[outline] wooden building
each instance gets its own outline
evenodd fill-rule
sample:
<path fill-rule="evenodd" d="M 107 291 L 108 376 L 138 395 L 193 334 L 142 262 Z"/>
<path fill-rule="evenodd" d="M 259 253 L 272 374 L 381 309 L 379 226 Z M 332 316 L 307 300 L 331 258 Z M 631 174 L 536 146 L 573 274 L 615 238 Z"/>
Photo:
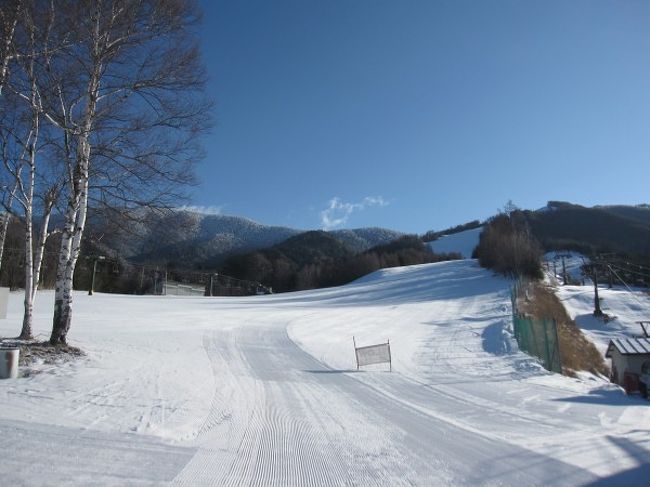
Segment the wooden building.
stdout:
<path fill-rule="evenodd" d="M 641 392 L 646 398 L 650 380 L 650 338 L 645 337 L 643 338 L 626 338 L 610 340 L 606 355 L 612 361 L 611 372 L 611 381 L 625 388 L 626 393 Z"/>

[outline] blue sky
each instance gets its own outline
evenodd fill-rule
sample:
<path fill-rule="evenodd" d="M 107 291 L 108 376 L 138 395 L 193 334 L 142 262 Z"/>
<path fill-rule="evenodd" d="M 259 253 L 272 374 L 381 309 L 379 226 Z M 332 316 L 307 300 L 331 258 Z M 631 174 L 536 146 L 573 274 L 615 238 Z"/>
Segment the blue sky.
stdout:
<path fill-rule="evenodd" d="M 647 203 L 650 172 L 650 1 L 513 1 L 253 0 L 204 1 L 203 53 L 210 75 L 209 92 L 216 102 L 214 131 L 205 141 L 206 159 L 198 169 L 201 185 L 195 189 L 193 204 L 267 223 L 308 229 L 378 226 L 419 233 L 490 216 L 510 199 L 522 208 L 539 208 L 549 200 L 564 200 L 586 205 Z"/>

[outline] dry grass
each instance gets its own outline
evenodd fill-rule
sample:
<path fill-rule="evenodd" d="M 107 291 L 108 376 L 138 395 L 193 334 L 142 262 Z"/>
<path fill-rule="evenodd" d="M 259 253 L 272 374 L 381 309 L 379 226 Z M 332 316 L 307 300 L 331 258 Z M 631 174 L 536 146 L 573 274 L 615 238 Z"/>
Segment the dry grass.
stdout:
<path fill-rule="evenodd" d="M 52 345 L 46 341 L 44 342 L 40 341 L 4 338 L 0 340 L 0 347 L 14 347 L 20 349 L 19 366 L 24 367 L 28 367 L 37 362 L 48 364 L 58 363 L 62 361 L 70 361 L 85 356 L 85 353 L 79 348 L 67 345 Z"/>
<path fill-rule="evenodd" d="M 520 300 L 518 304 L 521 312 L 539 319 L 552 318 L 557 322 L 560 353 L 563 373 L 565 375 L 574 376 L 576 371 L 587 371 L 597 374 L 608 376 L 609 370 L 597 348 L 582 334 L 575 321 L 571 319 L 557 296 L 547 287 L 541 283 L 537 282 L 529 285 L 529 301 Z"/>

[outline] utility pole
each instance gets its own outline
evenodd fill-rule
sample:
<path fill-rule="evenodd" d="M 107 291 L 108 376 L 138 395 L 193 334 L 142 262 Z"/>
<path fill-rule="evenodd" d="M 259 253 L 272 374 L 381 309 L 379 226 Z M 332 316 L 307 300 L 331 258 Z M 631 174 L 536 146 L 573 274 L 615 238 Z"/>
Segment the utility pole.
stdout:
<path fill-rule="evenodd" d="M 612 289 L 613 285 L 613 274 L 612 270 L 610 266 L 608 266 L 608 281 L 609 279 L 608 285 L 609 289 Z"/>
<path fill-rule="evenodd" d="M 565 261 L 565 257 L 563 255 L 562 257 L 562 261 L 563 279 L 563 285 L 566 286 L 567 284 L 567 277 Z"/>
<path fill-rule="evenodd" d="M 144 274 L 145 268 L 143 264 L 141 268 L 140 281 L 140 292 L 144 294 Z"/>
<path fill-rule="evenodd" d="M 212 297 L 213 295 L 213 287 L 214 277 L 218 275 L 217 273 L 211 273 L 209 277 L 209 289 L 208 296 Z"/>
<path fill-rule="evenodd" d="M 88 294 L 90 296 L 92 296 L 94 292 L 96 269 L 98 260 L 103 260 L 106 258 L 103 256 L 96 256 L 93 260 L 93 268 L 92 272 L 91 285 Z"/>
<path fill-rule="evenodd" d="M 600 301 L 598 291 L 598 272 L 597 267 L 594 263 L 592 266 L 593 271 L 594 293 L 594 310 L 593 315 L 596 317 L 600 317 L 604 315 L 600 307 Z"/>

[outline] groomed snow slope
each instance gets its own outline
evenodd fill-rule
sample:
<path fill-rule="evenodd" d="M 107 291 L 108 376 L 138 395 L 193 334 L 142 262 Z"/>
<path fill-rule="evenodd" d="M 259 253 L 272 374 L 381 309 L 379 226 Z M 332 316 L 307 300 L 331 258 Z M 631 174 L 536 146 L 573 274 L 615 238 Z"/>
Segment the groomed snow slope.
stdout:
<path fill-rule="evenodd" d="M 471 258 L 474 248 L 478 245 L 480 234 L 484 228 L 480 227 L 449 235 L 444 235 L 436 240 L 429 243 L 430 248 L 436 253 L 449 253 L 456 252 L 461 254 L 463 258 Z"/>
<path fill-rule="evenodd" d="M 245 298 L 137 297 L 76 294 L 73 342 L 88 352 L 87 359 L 61 366 L 40 365 L 41 372 L 20 380 L 0 381 L 0 437 L 4 452 L 0 470 L 3 481 L 34 485 L 59 485 L 64 483 L 218 485 L 578 485 L 602 481 L 610 485 L 646 482 L 650 455 L 650 409 L 647 402 L 624 397 L 619 390 L 599 380 L 579 381 L 546 373 L 532 359 L 517 351 L 509 336 L 508 282 L 479 268 L 473 260 L 383 270 L 344 287 L 288 294 Z M 361 346 L 390 338 L 395 361 L 392 374 L 380 366 L 355 372 L 352 334 Z M 37 302 L 36 329 L 45 336 L 52 304 L 52 293 L 42 293 Z M 20 316 L 20 295 L 12 293 L 9 319 L 1 324 L 3 335 L 16 334 Z"/>

